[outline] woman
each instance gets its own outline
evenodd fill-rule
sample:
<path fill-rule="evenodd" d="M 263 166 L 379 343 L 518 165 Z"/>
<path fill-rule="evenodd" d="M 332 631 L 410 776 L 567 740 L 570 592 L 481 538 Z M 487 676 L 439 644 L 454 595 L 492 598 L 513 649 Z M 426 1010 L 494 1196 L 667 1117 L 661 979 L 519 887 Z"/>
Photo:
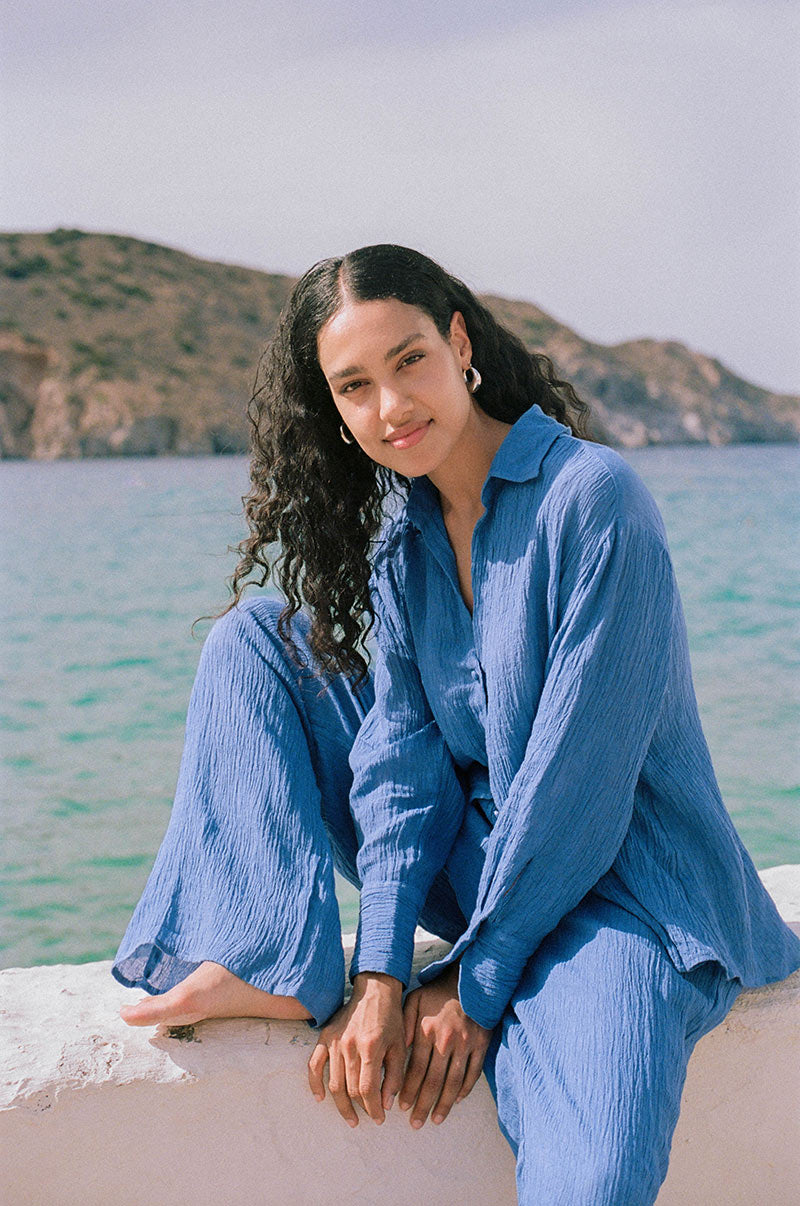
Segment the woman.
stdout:
<path fill-rule="evenodd" d="M 741 988 L 782 979 L 800 966 L 800 939 L 781 921 L 722 803 L 696 709 L 683 618 L 660 514 L 642 482 L 618 454 L 585 438 L 586 407 L 543 355 L 529 355 L 459 280 L 411 249 L 381 244 L 316 264 L 297 284 L 279 323 L 255 399 L 250 528 L 234 578 L 234 601 L 206 640 L 190 705 L 177 797 L 169 828 L 113 967 L 118 981 L 159 995 L 121 1012 L 131 1025 L 236 1015 L 307 1019 L 321 1030 L 309 1063 L 309 1087 L 320 1101 L 327 1085 L 343 1118 L 357 1125 L 356 1102 L 379 1124 L 397 1094 L 413 1125 L 441 1121 L 485 1071 L 497 1104 L 499 1124 L 516 1155 L 520 1203 L 652 1203 L 664 1178 L 689 1055 L 696 1040 L 722 1020 Z M 362 890 L 351 999 L 342 1006 L 344 973 L 333 866 Z M 408 991 L 417 922 L 454 944 Z M 253 571 L 265 582 L 276 541 L 275 571 L 288 603 L 239 596 Z M 377 654 L 373 678 L 358 645 L 377 619 Z M 403 505 L 387 520 L 386 503 L 397 493 Z"/>

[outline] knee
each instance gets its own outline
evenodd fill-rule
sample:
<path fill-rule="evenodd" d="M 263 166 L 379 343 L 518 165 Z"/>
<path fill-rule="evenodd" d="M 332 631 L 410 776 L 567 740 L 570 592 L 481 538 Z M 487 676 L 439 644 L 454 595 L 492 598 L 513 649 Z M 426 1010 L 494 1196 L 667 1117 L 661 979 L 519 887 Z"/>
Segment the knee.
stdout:
<path fill-rule="evenodd" d="M 248 660 L 254 656 L 278 665 L 290 662 L 290 652 L 278 630 L 278 619 L 285 604 L 282 599 L 266 595 L 253 595 L 244 599 L 215 621 L 204 643 L 203 657 L 226 663 Z M 290 632 L 301 652 L 301 656 L 305 654 L 305 616 L 301 613 L 291 619 Z"/>
<path fill-rule="evenodd" d="M 252 605 L 256 600 L 249 599 L 242 602 L 216 619 L 205 639 L 201 656 L 201 667 L 206 667 L 210 662 L 217 666 L 232 666 L 249 660 L 250 656 L 258 651 L 259 624 L 255 622 L 255 609 Z"/>
<path fill-rule="evenodd" d="M 285 604 L 283 600 L 274 596 L 263 594 L 255 594 L 240 599 L 238 603 L 216 621 L 213 630 L 230 628 L 236 633 L 240 631 L 248 631 L 255 625 L 270 633 L 277 632 L 278 618 Z"/>

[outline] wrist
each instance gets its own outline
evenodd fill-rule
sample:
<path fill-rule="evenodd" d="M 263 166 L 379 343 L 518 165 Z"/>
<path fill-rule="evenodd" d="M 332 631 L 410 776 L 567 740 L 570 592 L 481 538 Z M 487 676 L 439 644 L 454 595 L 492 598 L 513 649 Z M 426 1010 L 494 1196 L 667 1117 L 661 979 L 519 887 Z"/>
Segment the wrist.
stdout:
<path fill-rule="evenodd" d="M 381 993 L 401 1000 L 404 986 L 401 980 L 387 973 L 368 971 L 356 973 L 353 979 L 354 990 L 362 994 L 368 991 Z"/>

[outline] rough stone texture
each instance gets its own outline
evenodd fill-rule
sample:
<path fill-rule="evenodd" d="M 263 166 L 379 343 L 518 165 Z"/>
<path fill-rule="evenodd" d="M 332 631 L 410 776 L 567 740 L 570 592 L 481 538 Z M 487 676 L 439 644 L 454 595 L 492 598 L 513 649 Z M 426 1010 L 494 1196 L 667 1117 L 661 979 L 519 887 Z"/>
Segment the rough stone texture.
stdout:
<path fill-rule="evenodd" d="M 6 970 L 0 973 L 0 1145 L 4 1152 L 4 1200 L 11 1206 L 126 1206 L 150 1198 L 166 1206 L 209 1206 L 231 1202 L 293 1206 L 481 1203 L 493 1206 L 515 1202 L 513 1157 L 497 1126 L 494 1105 L 485 1078 L 439 1129 L 429 1123 L 417 1134 L 396 1106 L 382 1128 L 365 1119 L 351 1132 L 328 1097 L 318 1105 L 307 1088 L 306 1065 L 316 1034 L 306 1023 L 243 1019 L 206 1022 L 173 1030 L 127 1027 L 117 1015 L 121 1005 L 142 996 L 118 985 L 109 974 L 110 962 Z M 742 995 L 724 1023 L 700 1042 L 692 1056 L 668 1177 L 657 1206 L 791 1206 L 800 1183 L 797 1099 L 800 1034 L 800 975 Z M 800 867 L 778 867 L 761 873 L 787 921 L 800 921 Z M 416 966 L 429 961 L 444 944 L 418 930 Z"/>
<path fill-rule="evenodd" d="M 514 1160 L 498 1129 L 492 1096 L 484 1078 L 441 1129 L 427 1123 L 420 1133 L 413 1132 L 396 1105 L 381 1128 L 364 1118 L 352 1132 L 329 1099 L 316 1104 L 307 1086 L 306 1065 L 316 1034 L 306 1023 L 243 1019 L 205 1022 L 170 1033 L 167 1028 L 130 1028 L 117 1017 L 120 1006 L 143 995 L 120 987 L 109 974 L 110 962 L 7 970 L 0 972 L 3 1038 L 0 1113 L 0 1146 L 6 1154 L 3 1177 L 8 1206 L 126 1206 L 149 1198 L 167 1206 L 224 1206 L 235 1201 L 252 1206 L 309 1206 L 422 1202 L 446 1206 L 458 1201 L 514 1202 Z M 417 942 L 417 967 L 447 946 L 429 937 Z"/>

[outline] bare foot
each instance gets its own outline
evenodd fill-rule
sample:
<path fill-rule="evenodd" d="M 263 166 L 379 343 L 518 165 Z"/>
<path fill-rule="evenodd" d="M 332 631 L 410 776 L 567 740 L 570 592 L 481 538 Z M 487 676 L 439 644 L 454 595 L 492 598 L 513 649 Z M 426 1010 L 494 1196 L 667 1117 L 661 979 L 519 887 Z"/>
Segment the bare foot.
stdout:
<path fill-rule="evenodd" d="M 176 986 L 164 994 L 147 996 L 136 1004 L 123 1007 L 120 1011 L 121 1019 L 131 1026 L 156 1025 L 162 1023 L 169 1025 L 190 1025 L 203 1019 L 221 1017 L 261 1017 L 275 1019 L 305 1020 L 312 1016 L 295 997 L 269 994 L 247 983 L 219 964 L 207 960 Z"/>

